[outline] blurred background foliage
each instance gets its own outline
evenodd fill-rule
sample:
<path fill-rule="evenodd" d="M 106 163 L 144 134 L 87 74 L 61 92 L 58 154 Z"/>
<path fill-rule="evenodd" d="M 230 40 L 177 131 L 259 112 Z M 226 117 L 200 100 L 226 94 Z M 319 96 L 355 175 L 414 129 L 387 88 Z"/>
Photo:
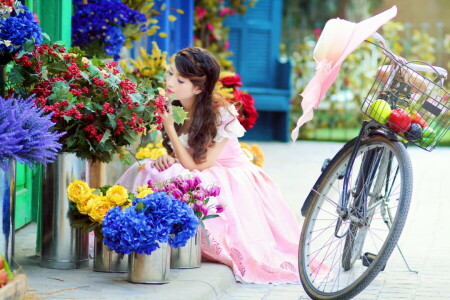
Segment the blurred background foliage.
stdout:
<path fill-rule="evenodd" d="M 315 73 L 316 65 L 312 56 L 315 45 L 327 20 L 338 17 L 357 22 L 375 14 L 375 10 L 384 2 L 380 0 L 365 1 L 355 0 L 318 0 L 314 1 L 302 0 L 284 0 L 283 41 L 280 49 L 283 56 L 291 59 L 293 66 L 293 91 L 291 121 L 292 129 L 301 114 L 301 93 Z M 364 43 L 346 59 L 335 82 L 329 90 L 316 111 L 314 118 L 303 126 L 300 131 L 301 139 L 346 141 L 357 134 L 363 117 L 360 107 L 375 78 L 375 73 L 382 55 L 376 47 L 368 43 Z M 441 30 L 427 30 L 434 26 L 441 27 L 430 19 L 430 23 L 421 24 L 420 28 L 413 28 L 412 24 L 392 21 L 383 26 L 380 32 L 388 42 L 391 49 L 396 53 L 410 60 L 420 60 L 450 68 L 449 56 L 450 50 L 450 35 Z M 450 137 L 442 142 L 450 144 Z"/>

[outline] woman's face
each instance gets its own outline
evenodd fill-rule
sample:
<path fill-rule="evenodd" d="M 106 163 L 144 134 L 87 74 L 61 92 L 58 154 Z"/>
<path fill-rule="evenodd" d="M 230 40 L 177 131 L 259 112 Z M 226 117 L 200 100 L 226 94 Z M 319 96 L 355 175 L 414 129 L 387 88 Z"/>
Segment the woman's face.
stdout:
<path fill-rule="evenodd" d="M 178 72 L 176 68 L 175 64 L 171 64 L 168 69 L 166 76 L 166 82 L 167 92 L 169 97 L 173 95 L 175 99 L 180 101 L 185 108 L 189 108 L 192 104 L 195 98 L 195 95 L 201 92 L 201 88 L 194 86 L 190 80 L 181 76 Z"/>

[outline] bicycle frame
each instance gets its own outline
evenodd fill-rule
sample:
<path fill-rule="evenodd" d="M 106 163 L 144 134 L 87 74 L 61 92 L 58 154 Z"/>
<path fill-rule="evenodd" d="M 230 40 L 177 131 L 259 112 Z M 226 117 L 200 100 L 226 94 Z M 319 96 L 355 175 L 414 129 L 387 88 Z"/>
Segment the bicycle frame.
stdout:
<path fill-rule="evenodd" d="M 376 150 L 372 150 L 364 155 L 363 162 L 362 174 L 358 174 L 355 195 L 355 203 L 352 211 L 347 210 L 347 202 L 350 194 L 348 190 L 350 175 L 356 157 L 363 139 L 373 134 L 382 134 L 387 135 L 391 139 L 396 139 L 395 135 L 391 134 L 380 128 L 380 125 L 372 121 L 363 121 L 363 123 L 359 135 L 358 135 L 345 172 L 340 203 L 337 209 L 340 218 L 336 224 L 335 235 L 338 239 L 344 237 L 348 234 L 348 231 L 341 235 L 338 234 L 343 220 L 348 219 L 360 226 L 364 226 L 367 218 L 368 205 L 367 201 L 369 196 L 369 192 L 378 167 L 381 162 L 382 157 L 377 154 Z M 386 163 L 386 171 L 390 172 L 391 162 L 391 157 Z M 377 182 L 376 185 L 382 184 Z"/>

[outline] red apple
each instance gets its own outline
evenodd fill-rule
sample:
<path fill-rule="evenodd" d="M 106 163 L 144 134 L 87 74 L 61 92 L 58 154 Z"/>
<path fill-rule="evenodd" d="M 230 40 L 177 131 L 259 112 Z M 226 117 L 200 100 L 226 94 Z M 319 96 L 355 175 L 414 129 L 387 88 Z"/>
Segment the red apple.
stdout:
<path fill-rule="evenodd" d="M 5 269 L 1 269 L 3 270 L 0 270 L 0 287 L 1 287 L 7 284 L 8 280 L 8 274 L 6 270 Z"/>
<path fill-rule="evenodd" d="M 409 115 L 404 109 L 398 108 L 397 109 L 393 109 L 389 117 L 389 120 L 387 125 L 396 132 L 400 134 L 410 129 L 411 125 L 411 119 Z"/>

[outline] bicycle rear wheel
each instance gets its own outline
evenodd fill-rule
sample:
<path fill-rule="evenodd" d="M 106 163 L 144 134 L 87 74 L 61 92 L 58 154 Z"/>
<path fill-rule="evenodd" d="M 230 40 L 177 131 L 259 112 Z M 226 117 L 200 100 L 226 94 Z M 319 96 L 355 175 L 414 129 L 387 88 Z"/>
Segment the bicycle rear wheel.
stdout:
<path fill-rule="evenodd" d="M 350 174 L 347 197 L 347 215 L 340 213 L 338 206 L 341 198 L 344 175 L 355 144 L 355 139 L 347 143 L 330 162 L 317 181 L 307 199 L 310 203 L 305 215 L 299 246 L 299 269 L 301 282 L 309 296 L 315 299 L 347 299 L 353 297 L 365 288 L 384 267 L 398 240 L 406 219 L 410 203 L 412 190 L 412 170 L 410 158 L 403 144 L 390 140 L 380 134 L 362 141 Z"/>

